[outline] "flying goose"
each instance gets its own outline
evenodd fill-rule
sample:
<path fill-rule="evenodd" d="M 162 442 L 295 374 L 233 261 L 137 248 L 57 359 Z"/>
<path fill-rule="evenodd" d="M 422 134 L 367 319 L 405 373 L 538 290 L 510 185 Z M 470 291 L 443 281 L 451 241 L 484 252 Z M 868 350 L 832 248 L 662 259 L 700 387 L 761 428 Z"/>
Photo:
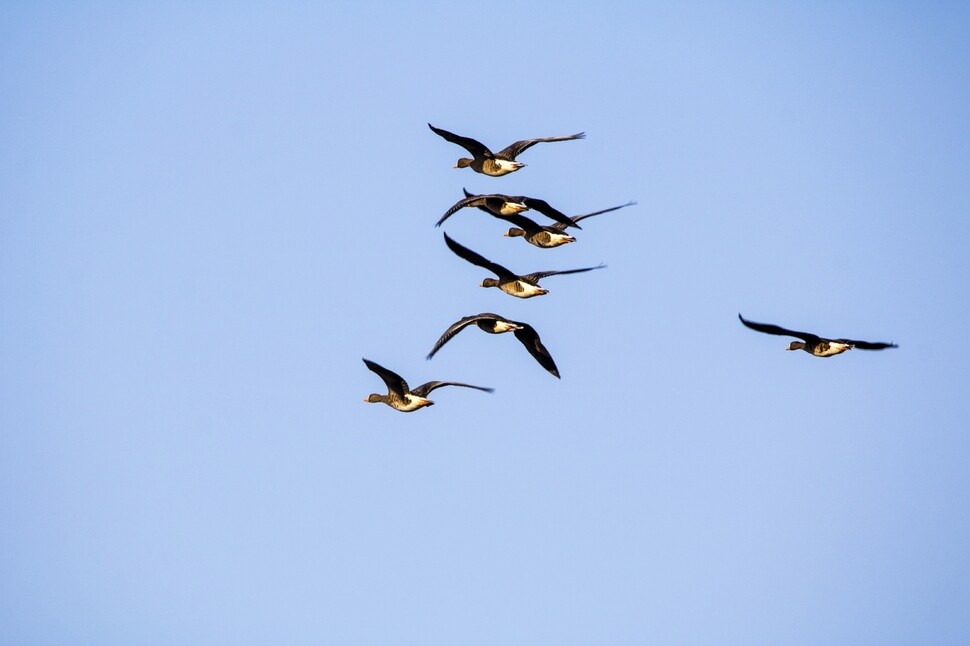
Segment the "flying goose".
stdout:
<path fill-rule="evenodd" d="M 532 245 L 542 248 L 552 248 L 575 241 L 575 238 L 565 233 L 565 228 L 570 225 L 565 224 L 557 218 L 557 223 L 548 226 L 540 225 L 520 213 L 515 213 L 508 215 L 503 214 L 502 219 L 506 219 L 517 226 L 509 228 L 504 237 L 522 237 Z M 574 227 L 579 228 L 578 222 L 587 218 L 606 213 L 637 204 L 637 201 L 630 201 L 625 204 L 577 216 L 566 216 Z M 476 197 L 465 190 L 466 197 Z"/>
<path fill-rule="evenodd" d="M 580 228 L 571 218 L 552 207 L 544 200 L 523 196 L 511 196 L 500 194 L 492 194 L 474 195 L 465 190 L 466 198 L 457 202 L 444 213 L 435 226 L 439 226 L 453 214 L 463 208 L 468 207 L 476 207 L 496 217 L 502 217 L 519 214 L 523 211 L 531 209 L 543 214 L 554 220 L 564 228 L 570 226 Z"/>
<path fill-rule="evenodd" d="M 489 334 L 499 334 L 511 331 L 538 363 L 555 377 L 560 378 L 560 374 L 552 357 L 541 341 L 539 335 L 531 325 L 524 323 L 510 320 L 493 313 L 482 313 L 477 315 L 467 316 L 452 324 L 440 337 L 426 358 L 430 360 L 439 349 L 460 331 L 473 324 Z"/>
<path fill-rule="evenodd" d="M 498 279 L 486 278 L 481 282 L 481 287 L 497 287 L 507 294 L 521 298 L 528 298 L 545 294 L 549 291 L 540 287 L 537 281 L 549 276 L 584 272 L 605 267 L 604 263 L 593 267 L 568 270 L 534 272 L 526 275 L 516 275 L 504 267 L 487 259 L 453 240 L 444 232 L 444 238 L 447 245 L 454 253 L 471 263 L 489 270 L 497 275 Z"/>
<path fill-rule="evenodd" d="M 368 403 L 375 403 L 382 402 L 401 412 L 411 412 L 435 403 L 426 397 L 432 391 L 443 386 L 457 386 L 477 389 L 491 393 L 495 389 L 455 382 L 445 381 L 431 381 L 410 390 L 404 379 L 394 372 L 385 368 L 374 362 L 364 358 L 363 361 L 368 368 L 379 376 L 385 383 L 388 389 L 388 395 L 373 393 L 363 400 Z"/>
<path fill-rule="evenodd" d="M 878 350 L 899 347 L 893 343 L 862 341 L 842 338 L 838 339 L 827 339 L 808 333 L 789 330 L 776 325 L 746 321 L 739 312 L 738 317 L 745 326 L 754 330 L 768 334 L 799 337 L 803 341 L 792 341 L 786 350 L 803 350 L 817 357 L 830 357 L 854 348 L 865 350 Z"/>
<path fill-rule="evenodd" d="M 575 241 L 573 237 L 565 233 L 565 227 L 559 222 L 546 226 L 537 225 L 530 219 L 519 214 L 517 218 L 504 218 L 517 225 L 508 229 L 504 237 L 522 237 L 529 243 L 542 248 L 551 248 Z M 578 229 L 578 222 L 584 219 L 637 204 L 635 200 L 625 204 L 582 215 L 569 217 Z"/>
<path fill-rule="evenodd" d="M 433 126 L 429 123 L 429 128 L 443 138 L 464 148 L 472 155 L 474 159 L 460 158 L 454 167 L 459 168 L 471 167 L 474 171 L 496 177 L 517 171 L 526 164 L 515 161 L 517 156 L 537 143 L 566 141 L 585 138 L 585 132 L 567 136 L 548 137 L 522 140 L 514 143 L 496 153 L 491 152 L 486 146 L 474 139 L 454 134 L 445 130 Z"/>

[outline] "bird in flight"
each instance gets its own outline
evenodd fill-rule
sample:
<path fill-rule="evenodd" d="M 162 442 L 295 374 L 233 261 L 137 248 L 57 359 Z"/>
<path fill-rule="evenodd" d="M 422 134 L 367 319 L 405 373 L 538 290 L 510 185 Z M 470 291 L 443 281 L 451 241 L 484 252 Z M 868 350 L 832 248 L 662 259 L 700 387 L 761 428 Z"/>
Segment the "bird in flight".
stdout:
<path fill-rule="evenodd" d="M 492 194 L 472 195 L 465 190 L 466 197 L 450 207 L 434 226 L 440 226 L 452 215 L 461 209 L 467 207 L 476 207 L 494 216 L 502 218 L 532 209 L 554 220 L 564 228 L 569 227 L 581 228 L 569 217 L 551 206 L 544 200 L 523 196 L 510 196 L 502 194 Z"/>
<path fill-rule="evenodd" d="M 501 214 L 496 216 L 508 221 L 513 224 L 503 236 L 507 237 L 521 237 L 531 244 L 541 248 L 552 248 L 573 242 L 577 239 L 565 232 L 566 227 L 571 226 L 580 228 L 578 223 L 587 218 L 618 210 L 629 206 L 636 205 L 637 201 L 630 201 L 625 204 L 577 216 L 565 216 L 571 224 L 567 224 L 561 218 L 546 214 L 555 219 L 557 223 L 547 226 L 541 225 L 520 213 Z M 467 198 L 479 197 L 464 190 Z M 534 209 L 542 213 L 541 209 Z"/>
<path fill-rule="evenodd" d="M 745 326 L 756 331 L 768 334 L 786 336 L 792 336 L 802 339 L 801 341 L 792 341 L 787 350 L 803 350 L 817 357 L 828 357 L 837 355 L 854 348 L 864 350 L 880 350 L 899 347 L 894 343 L 872 342 L 841 338 L 837 339 L 831 339 L 820 337 L 814 334 L 790 330 L 776 325 L 754 322 L 744 319 L 739 312 L 738 317 Z"/>
<path fill-rule="evenodd" d="M 516 171 L 526 165 L 516 160 L 517 156 L 537 143 L 566 141 L 585 138 L 585 133 L 581 133 L 565 136 L 548 137 L 529 139 L 518 141 L 495 153 L 475 139 L 458 135 L 436 127 L 428 123 L 429 128 L 443 138 L 464 148 L 471 154 L 473 158 L 460 158 L 453 167 L 458 168 L 470 167 L 476 172 L 491 176 L 502 176 Z"/>
<path fill-rule="evenodd" d="M 521 298 L 528 298 L 545 294 L 549 291 L 539 286 L 539 280 L 549 276 L 586 272 L 596 269 L 605 268 L 604 264 L 592 267 L 567 270 L 542 271 L 524 275 L 517 275 L 497 263 L 491 262 L 479 254 L 456 242 L 445 233 L 444 238 L 447 245 L 454 253 L 469 262 L 484 268 L 496 274 L 498 278 L 486 278 L 481 282 L 481 287 L 497 287 L 507 294 Z"/>
<path fill-rule="evenodd" d="M 373 393 L 363 400 L 368 403 L 375 403 L 382 402 L 401 412 L 410 412 L 435 404 L 426 397 L 435 389 L 445 386 L 457 386 L 476 389 L 491 393 L 495 389 L 456 382 L 444 381 L 431 381 L 409 390 L 408 384 L 400 375 L 365 358 L 363 360 L 368 369 L 380 376 L 388 388 L 388 395 Z"/>
<path fill-rule="evenodd" d="M 477 315 L 467 316 L 452 324 L 440 337 L 426 358 L 430 360 L 439 349 L 453 337 L 467 327 L 473 325 L 490 334 L 499 334 L 511 331 L 538 363 L 555 377 L 560 378 L 560 373 L 551 355 L 542 343 L 538 334 L 534 328 L 528 324 L 508 319 L 494 313 L 482 313 Z"/>

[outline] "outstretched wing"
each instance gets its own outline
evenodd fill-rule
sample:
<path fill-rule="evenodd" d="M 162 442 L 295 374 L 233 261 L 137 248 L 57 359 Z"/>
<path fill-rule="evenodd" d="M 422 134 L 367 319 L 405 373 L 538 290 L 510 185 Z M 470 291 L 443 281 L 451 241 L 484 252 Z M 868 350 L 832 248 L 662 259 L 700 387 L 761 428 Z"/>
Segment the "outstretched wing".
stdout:
<path fill-rule="evenodd" d="M 528 197 L 522 197 L 520 201 L 531 209 L 543 214 L 561 224 L 565 227 L 573 227 L 581 229 L 579 225 L 575 223 L 574 219 L 564 214 L 551 206 L 544 200 Z"/>
<path fill-rule="evenodd" d="M 574 224 L 587 218 L 606 213 L 637 204 L 637 201 L 630 201 L 625 204 L 597 211 L 577 216 L 570 217 Z M 558 223 L 551 226 L 561 231 L 562 231 L 566 228 L 563 224 Z"/>
<path fill-rule="evenodd" d="M 518 141 L 508 146 L 496 154 L 495 156 L 499 158 L 514 161 L 517 156 L 537 143 L 566 141 L 585 138 L 585 133 L 581 132 L 573 135 L 529 139 Z"/>
<path fill-rule="evenodd" d="M 467 189 L 463 187 L 463 192 L 467 198 L 485 198 L 489 196 L 485 194 L 476 194 L 470 193 Z M 485 205 L 485 200 L 483 199 L 481 203 L 473 205 L 482 210 L 491 214 L 495 214 Z M 500 197 L 494 194 L 491 194 L 492 197 Z"/>
<path fill-rule="evenodd" d="M 476 323 L 480 320 L 485 320 L 489 319 L 494 320 L 501 318 L 496 315 L 488 313 L 484 313 L 476 315 L 463 317 L 458 321 L 452 324 L 441 336 L 435 344 L 431 351 L 426 357 L 429 361 L 438 350 L 454 336 L 468 326 Z"/>
<path fill-rule="evenodd" d="M 458 135 L 439 128 L 437 128 L 428 123 L 429 128 L 438 135 L 450 142 L 465 148 L 468 152 L 477 157 L 492 158 L 493 154 L 485 145 L 474 139 Z"/>
<path fill-rule="evenodd" d="M 481 208 L 485 203 L 485 198 L 488 196 L 469 196 L 457 202 L 445 212 L 443 216 L 436 222 L 435 227 L 439 226 L 452 215 L 463 208 L 477 206 Z"/>
<path fill-rule="evenodd" d="M 410 392 L 419 397 L 426 397 L 431 392 L 436 389 L 445 386 L 455 386 L 471 388 L 491 393 L 494 392 L 494 388 L 477 386 L 463 383 L 446 381 L 431 381 L 417 387 Z"/>
<path fill-rule="evenodd" d="M 556 365 L 553 359 L 548 351 L 542 343 L 540 337 L 532 326 L 524 323 L 516 322 L 523 327 L 513 332 L 516 337 L 539 364 L 546 370 L 558 378 L 560 378 L 560 374 Z"/>
<path fill-rule="evenodd" d="M 740 320 L 746 327 L 764 333 L 785 336 L 792 336 L 800 338 L 806 341 L 816 340 L 820 338 L 813 334 L 790 330 L 776 325 L 754 322 L 744 319 L 739 312 L 738 316 Z"/>
<path fill-rule="evenodd" d="M 850 344 L 856 349 L 869 350 L 879 350 L 898 347 L 898 345 L 894 343 L 876 342 L 871 342 L 847 339 L 837 339 L 836 342 Z"/>
<path fill-rule="evenodd" d="M 447 245 L 455 254 L 471 263 L 489 270 L 501 278 L 516 276 L 503 266 L 488 260 L 484 257 L 451 239 L 445 232 L 444 238 Z"/>
<path fill-rule="evenodd" d="M 606 268 L 605 264 L 602 263 L 598 265 L 591 267 L 567 270 L 558 270 L 537 272 L 520 277 L 525 281 L 534 283 L 548 276 L 569 274 L 585 272 L 597 269 Z"/>
<path fill-rule="evenodd" d="M 513 224 L 517 227 L 529 233 L 541 231 L 544 227 L 527 217 L 521 214 L 511 214 L 509 215 L 496 215 L 496 217 L 507 221 Z"/>
<path fill-rule="evenodd" d="M 403 399 L 408 391 L 408 386 L 405 380 L 401 376 L 394 372 L 381 366 L 373 361 L 363 358 L 362 360 L 368 368 L 379 376 L 385 383 L 389 391 L 397 395 Z"/>

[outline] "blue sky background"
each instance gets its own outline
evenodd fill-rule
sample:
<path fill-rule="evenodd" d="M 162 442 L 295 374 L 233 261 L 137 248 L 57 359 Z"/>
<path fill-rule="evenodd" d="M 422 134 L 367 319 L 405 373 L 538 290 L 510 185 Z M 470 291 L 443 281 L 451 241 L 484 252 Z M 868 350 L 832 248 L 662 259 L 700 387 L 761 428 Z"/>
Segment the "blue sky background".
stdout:
<path fill-rule="evenodd" d="M 970 383 L 965 356 L 970 277 L 970 9 L 963 3 L 552 3 L 165 3 L 105 3 L 3 3 L 0 17 L 0 643 L 123 644 L 965 644 L 970 638 Z M 606 271 L 547 279 L 550 295 L 525 301 L 476 286 L 487 273 L 454 257 L 433 224 L 463 189 L 540 197 L 572 215 L 637 200 L 638 205 L 588 221 L 576 244 L 545 251 L 501 236 L 501 222 L 469 209 L 443 226 L 456 240 L 520 272 L 608 263 Z M 522 156 L 528 168 L 498 180 L 451 167 L 462 151 L 429 132 L 427 122 L 501 148 L 519 138 L 587 132 L 584 141 L 539 145 Z M 428 363 L 423 357 L 450 322 L 482 310 L 533 323 L 560 366 L 562 381 L 545 373 L 512 338 L 465 330 Z M 412 385 L 441 378 L 494 386 L 494 395 L 454 388 L 434 392 L 435 407 L 407 415 L 361 400 L 383 387 L 361 356 L 400 372 Z M 900 349 L 820 359 L 783 351 L 790 339 L 757 334 L 739 325 L 736 314 L 827 335 L 898 342 Z"/>

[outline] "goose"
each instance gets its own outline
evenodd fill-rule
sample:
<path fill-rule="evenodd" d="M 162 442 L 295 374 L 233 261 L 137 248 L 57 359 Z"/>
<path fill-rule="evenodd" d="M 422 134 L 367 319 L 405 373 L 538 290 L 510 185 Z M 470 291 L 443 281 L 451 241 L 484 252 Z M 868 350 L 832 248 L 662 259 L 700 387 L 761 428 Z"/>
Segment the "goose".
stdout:
<path fill-rule="evenodd" d="M 482 330 L 490 334 L 499 334 L 511 331 L 538 363 L 546 370 L 559 379 L 560 374 L 552 357 L 541 341 L 540 337 L 534 328 L 528 324 L 508 319 L 494 313 L 481 313 L 476 315 L 466 316 L 449 326 L 436 343 L 426 358 L 430 360 L 438 350 L 454 336 L 467 327 L 474 324 Z"/>
<path fill-rule="evenodd" d="M 814 334 L 789 330 L 776 325 L 754 322 L 744 319 L 739 312 L 738 316 L 741 322 L 748 328 L 767 334 L 798 337 L 803 341 L 792 341 L 787 349 L 789 351 L 801 349 L 817 357 L 828 357 L 837 355 L 854 348 L 864 350 L 879 350 L 898 347 L 895 343 L 875 342 L 862 341 L 842 338 L 838 339 L 829 339 L 820 337 Z"/>
<path fill-rule="evenodd" d="M 531 244 L 541 248 L 552 248 L 575 241 L 575 238 L 565 233 L 565 227 L 560 222 L 547 226 L 538 225 L 526 216 L 517 214 L 516 218 L 504 218 L 516 225 L 503 234 L 506 237 L 521 237 Z M 578 222 L 587 218 L 606 213 L 637 204 L 635 200 L 625 204 L 577 216 L 570 216 L 574 226 L 579 227 Z"/>
<path fill-rule="evenodd" d="M 524 211 L 532 209 L 556 221 L 564 228 L 571 226 L 581 228 L 573 222 L 571 218 L 551 206 L 544 200 L 523 196 L 511 196 L 500 194 L 490 194 L 474 195 L 465 190 L 465 198 L 457 202 L 445 212 L 435 225 L 437 227 L 441 226 L 449 217 L 461 209 L 467 207 L 476 207 L 496 217 L 502 217 L 519 214 Z"/>
<path fill-rule="evenodd" d="M 445 232 L 444 238 L 447 245 L 454 253 L 469 262 L 489 270 L 497 275 L 498 279 L 486 278 L 481 282 L 481 287 L 497 287 L 507 294 L 521 298 L 529 298 L 546 294 L 548 290 L 540 287 L 537 281 L 549 276 L 585 272 L 606 267 L 602 262 L 599 266 L 568 270 L 534 272 L 526 275 L 517 275 L 497 263 L 491 262 L 482 256 L 451 239 Z"/>
<path fill-rule="evenodd" d="M 448 141 L 464 148 L 472 155 L 474 159 L 460 158 L 453 167 L 458 168 L 470 167 L 476 172 L 495 177 L 502 176 L 516 171 L 526 165 L 516 161 L 516 157 L 537 143 L 565 141 L 584 138 L 586 134 L 581 132 L 573 135 L 529 139 L 518 141 L 496 153 L 491 152 L 486 146 L 474 139 L 458 135 L 436 127 L 428 123 L 429 128 L 438 135 Z"/>
<path fill-rule="evenodd" d="M 376 403 L 381 402 L 401 412 L 410 412 L 435 404 L 426 397 L 431 391 L 444 386 L 456 386 L 476 389 L 490 393 L 495 392 L 493 388 L 476 386 L 463 383 L 446 381 L 431 381 L 410 390 L 405 380 L 396 373 L 374 362 L 364 358 L 362 360 L 369 369 L 381 377 L 388 389 L 388 395 L 373 393 L 363 400 L 368 403 Z"/>

